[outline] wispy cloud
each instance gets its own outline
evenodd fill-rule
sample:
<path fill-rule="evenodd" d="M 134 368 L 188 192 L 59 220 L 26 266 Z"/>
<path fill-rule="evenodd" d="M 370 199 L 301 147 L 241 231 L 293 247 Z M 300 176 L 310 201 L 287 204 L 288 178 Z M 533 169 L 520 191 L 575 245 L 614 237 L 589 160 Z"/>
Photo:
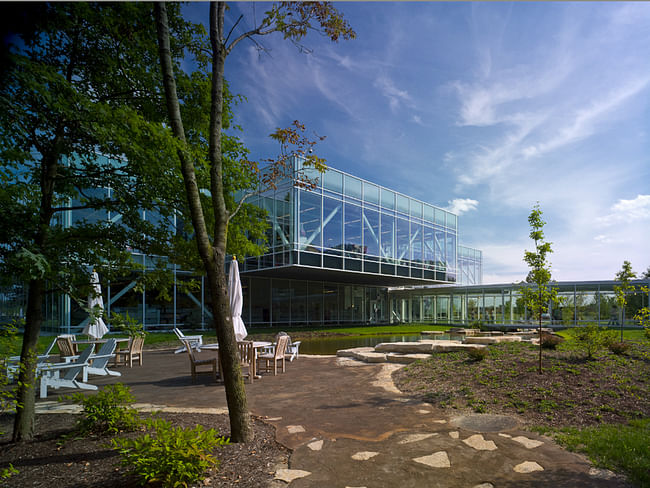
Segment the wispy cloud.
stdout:
<path fill-rule="evenodd" d="M 476 209 L 479 203 L 477 200 L 470 199 L 466 198 L 459 198 L 448 201 L 448 205 L 445 209 L 460 216 L 465 213 L 472 211 Z"/>
<path fill-rule="evenodd" d="M 394 82 L 386 76 L 382 75 L 377 78 L 374 84 L 375 87 L 378 88 L 383 96 L 388 99 L 391 111 L 395 112 L 399 109 L 401 105 L 406 104 L 411 105 L 412 101 L 408 91 L 397 88 Z"/>

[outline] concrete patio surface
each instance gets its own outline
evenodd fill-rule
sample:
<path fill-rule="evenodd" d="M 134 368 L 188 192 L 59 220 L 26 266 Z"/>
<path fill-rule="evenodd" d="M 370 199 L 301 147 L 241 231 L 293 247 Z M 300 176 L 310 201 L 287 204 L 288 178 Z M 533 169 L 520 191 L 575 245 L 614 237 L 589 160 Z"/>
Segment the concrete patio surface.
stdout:
<path fill-rule="evenodd" d="M 288 467 L 276 469 L 277 486 L 286 483 L 291 487 L 401 487 L 494 488 L 511 487 L 579 487 L 610 488 L 631 486 L 623 479 L 607 471 L 595 469 L 584 457 L 563 450 L 550 439 L 523 430 L 515 417 L 501 419 L 490 417 L 449 415 L 443 411 L 399 392 L 392 383 L 391 373 L 402 365 L 363 363 L 346 358 L 303 356 L 287 365 L 286 373 L 275 376 L 267 374 L 252 384 L 245 383 L 250 412 L 275 426 L 277 440 L 292 450 Z M 159 350 L 144 352 L 144 365 L 118 369 L 123 375 L 117 378 L 92 377 L 92 382 L 101 386 L 119 381 L 129 386 L 142 407 L 226 413 L 225 393 L 222 383 L 215 383 L 209 375 L 201 376 L 195 385 L 191 381 L 188 355 Z M 37 402 L 38 411 L 45 411 L 52 402 Z M 215 352 L 204 351 L 199 356 L 208 357 Z"/>

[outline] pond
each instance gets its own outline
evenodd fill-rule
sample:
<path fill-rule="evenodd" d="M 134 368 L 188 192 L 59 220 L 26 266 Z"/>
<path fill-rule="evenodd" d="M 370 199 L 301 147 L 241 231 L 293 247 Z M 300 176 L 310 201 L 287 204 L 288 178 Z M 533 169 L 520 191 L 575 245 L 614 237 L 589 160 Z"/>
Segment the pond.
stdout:
<path fill-rule="evenodd" d="M 381 335 L 343 336 L 337 336 L 321 337 L 302 340 L 299 350 L 300 354 L 327 355 L 335 355 L 338 350 L 359 347 L 373 347 L 379 343 L 388 342 L 416 342 L 422 339 L 450 340 L 448 334 L 432 336 L 416 334 L 409 335 L 389 334 L 383 334 Z"/>

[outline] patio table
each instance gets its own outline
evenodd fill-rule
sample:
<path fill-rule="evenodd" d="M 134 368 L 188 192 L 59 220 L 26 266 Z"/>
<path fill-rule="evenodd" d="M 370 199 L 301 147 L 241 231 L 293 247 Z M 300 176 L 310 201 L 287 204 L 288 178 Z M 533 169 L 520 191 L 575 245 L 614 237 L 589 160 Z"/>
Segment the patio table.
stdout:
<path fill-rule="evenodd" d="M 253 346 L 255 353 L 255 355 L 252 367 L 252 373 L 255 379 L 259 379 L 262 377 L 258 375 L 257 376 L 256 371 L 257 355 L 259 350 L 273 345 L 271 342 L 263 341 L 253 341 Z M 199 351 L 204 349 L 209 350 L 219 350 L 219 343 L 214 343 L 212 344 L 204 344 L 200 345 Z"/>

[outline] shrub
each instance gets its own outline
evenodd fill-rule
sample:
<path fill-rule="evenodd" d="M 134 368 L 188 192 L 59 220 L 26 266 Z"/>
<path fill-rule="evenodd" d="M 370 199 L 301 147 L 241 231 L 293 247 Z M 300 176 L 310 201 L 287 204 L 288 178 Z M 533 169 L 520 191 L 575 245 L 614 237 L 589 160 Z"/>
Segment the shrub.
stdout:
<path fill-rule="evenodd" d="M 475 361 L 481 361 L 485 359 L 488 355 L 488 351 L 486 346 L 482 348 L 473 348 L 468 350 L 467 353 L 469 357 L 470 358 Z"/>
<path fill-rule="evenodd" d="M 148 430 L 154 430 L 154 435 L 148 432 L 138 438 L 132 439 L 117 438 L 111 441 L 112 448 L 118 450 L 122 458 L 121 464 L 131 470 L 141 481 L 143 485 L 152 482 L 157 482 L 166 487 L 184 486 L 205 479 L 204 473 L 210 468 L 218 466 L 218 460 L 211 454 L 217 447 L 221 447 L 229 443 L 228 439 L 219 436 L 214 429 L 205 430 L 200 424 L 193 429 L 174 428 L 171 423 L 159 418 L 152 418 L 145 421 Z"/>
<path fill-rule="evenodd" d="M 545 332 L 542 332 L 541 339 L 541 344 L 542 348 L 547 349 L 555 349 L 557 345 L 558 345 L 565 340 L 560 336 Z"/>
<path fill-rule="evenodd" d="M 108 433 L 113 434 L 122 431 L 133 431 L 141 424 L 137 411 L 130 406 L 135 400 L 128 387 L 118 383 L 113 385 L 109 385 L 95 395 L 86 396 L 82 393 L 78 393 L 64 397 L 83 406 L 82 416 L 77 425 L 77 429 L 83 433 Z"/>
<path fill-rule="evenodd" d="M 622 355 L 626 353 L 630 347 L 630 344 L 625 342 L 613 342 L 608 345 L 609 350 L 613 353 L 618 355 Z"/>
<path fill-rule="evenodd" d="M 129 316 L 128 311 L 124 316 L 117 313 L 111 313 L 111 326 L 116 329 L 125 332 L 131 337 L 143 337 L 146 335 L 143 324 L 135 318 Z"/>
<path fill-rule="evenodd" d="M 586 353 L 588 359 L 592 359 L 597 352 L 607 347 L 616 340 L 616 331 L 601 328 L 594 324 L 570 329 L 570 333 L 577 347 Z"/>

